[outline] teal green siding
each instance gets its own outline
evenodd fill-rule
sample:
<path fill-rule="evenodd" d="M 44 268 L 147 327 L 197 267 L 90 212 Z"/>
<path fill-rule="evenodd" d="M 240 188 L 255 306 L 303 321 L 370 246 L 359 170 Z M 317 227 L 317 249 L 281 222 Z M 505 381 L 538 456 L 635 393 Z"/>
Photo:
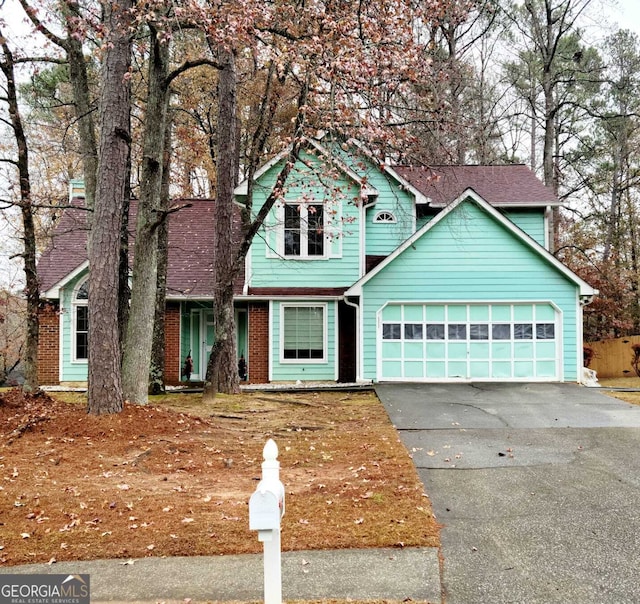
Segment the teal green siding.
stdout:
<path fill-rule="evenodd" d="M 337 360 L 336 356 L 337 326 L 336 301 L 330 301 L 306 300 L 287 300 L 287 303 L 299 303 L 312 306 L 326 304 L 326 360 L 322 362 L 308 362 L 302 361 L 290 362 L 282 362 L 281 355 L 282 334 L 281 329 L 281 312 L 282 302 L 276 301 L 272 302 L 270 314 L 271 320 L 271 381 L 334 381 L 337 377 Z"/>
<path fill-rule="evenodd" d="M 541 208 L 532 208 L 527 209 L 511 209 L 502 211 L 503 215 L 507 218 L 539 244 L 545 247 L 546 238 L 545 233 L 545 227 L 544 210 Z M 428 223 L 435 216 L 431 215 L 423 216 L 417 219 L 416 229 L 418 230 Z"/>
<path fill-rule="evenodd" d="M 361 304 L 363 316 L 363 379 L 376 379 L 377 313 L 388 301 L 444 302 L 505 301 L 549 301 L 555 303 L 562 313 L 563 339 L 564 380 L 573 381 L 577 379 L 577 286 L 564 275 L 505 228 L 473 202 L 468 201 L 461 204 L 364 285 Z"/>
<path fill-rule="evenodd" d="M 75 289 L 88 277 L 86 271 L 68 283 L 61 292 L 61 306 L 63 310 L 62 317 L 62 336 L 61 381 L 68 382 L 83 382 L 87 380 L 88 370 L 87 360 L 79 360 L 77 361 L 73 359 L 73 345 L 72 328 L 75 315 L 74 307 L 72 302 Z"/>
<path fill-rule="evenodd" d="M 541 208 L 535 208 L 531 209 L 510 209 L 502 212 L 507 218 L 532 238 L 539 244 L 545 247 L 545 229 L 544 210 Z"/>
<path fill-rule="evenodd" d="M 360 186 L 343 173 L 336 170 L 328 171 L 321 166 L 317 157 L 308 155 L 303 159 L 317 167 L 313 171 L 299 162 L 289 179 L 286 189 L 285 200 L 291 202 L 302 200 L 325 201 L 331 205 L 326 211 L 328 240 L 325 249 L 330 257 L 315 259 L 282 258 L 278 251 L 279 239 L 281 203 L 275 205 L 252 244 L 249 279 L 252 287 L 278 286 L 283 287 L 302 287 L 312 285 L 318 287 L 332 287 L 349 286 L 359 278 L 360 257 L 359 252 L 360 241 L 359 218 Z M 259 210 L 272 189 L 282 166 L 278 164 L 261 176 L 254 190 L 254 210 Z"/>
<path fill-rule="evenodd" d="M 378 170 L 371 174 L 370 182 L 380 192 L 376 204 L 367 210 L 366 217 L 366 255 L 387 255 L 394 251 L 401 243 L 413 234 L 415 222 L 415 210 L 412 196 L 406 192 L 399 189 L 397 183 L 391 181 L 388 176 Z M 376 223 L 375 218 L 378 213 L 384 211 L 391 212 L 395 218 L 396 223 Z"/>
<path fill-rule="evenodd" d="M 420 216 L 416 221 L 416 230 L 419 230 L 423 227 L 435 217 L 433 216 Z"/>
<path fill-rule="evenodd" d="M 351 148 L 350 152 L 338 147 L 336 151 L 337 155 L 366 181 L 368 185 L 375 188 L 378 193 L 375 205 L 367 209 L 366 216 L 366 255 L 387 255 L 394 251 L 400 244 L 413 234 L 415 227 L 415 202 L 412 194 L 402 189 L 394 178 L 382 170 L 364 154 L 359 154 L 356 149 Z M 375 216 L 382 211 L 387 211 L 392 213 L 396 219 L 396 223 L 374 223 Z"/>

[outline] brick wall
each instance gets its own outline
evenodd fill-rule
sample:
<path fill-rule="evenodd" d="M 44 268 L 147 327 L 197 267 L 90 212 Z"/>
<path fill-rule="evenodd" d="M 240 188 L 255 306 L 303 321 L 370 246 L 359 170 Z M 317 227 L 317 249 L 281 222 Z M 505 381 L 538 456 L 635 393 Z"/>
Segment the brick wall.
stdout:
<path fill-rule="evenodd" d="M 179 303 L 168 303 L 165 312 L 165 383 L 169 385 L 178 385 L 180 381 L 180 308 Z"/>
<path fill-rule="evenodd" d="M 248 313 L 249 351 L 248 365 L 249 383 L 268 383 L 269 379 L 269 308 L 267 303 L 250 303 Z"/>
<path fill-rule="evenodd" d="M 42 385 L 55 385 L 59 384 L 59 332 L 60 327 L 58 309 L 59 307 L 57 303 L 43 303 L 39 310 L 39 335 L 38 358 L 38 382 Z"/>

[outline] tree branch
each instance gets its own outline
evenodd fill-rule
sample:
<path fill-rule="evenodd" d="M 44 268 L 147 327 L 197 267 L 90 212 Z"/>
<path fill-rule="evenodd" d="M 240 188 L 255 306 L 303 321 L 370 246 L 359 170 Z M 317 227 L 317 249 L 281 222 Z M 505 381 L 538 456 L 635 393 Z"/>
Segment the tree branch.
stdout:
<path fill-rule="evenodd" d="M 200 66 L 210 66 L 214 68 L 219 70 L 221 68 L 220 64 L 210 59 L 203 59 L 205 58 L 191 61 L 187 61 L 169 73 L 166 84 L 169 85 L 179 76 L 190 69 Z"/>
<path fill-rule="evenodd" d="M 41 62 L 52 63 L 60 65 L 63 65 L 68 63 L 67 59 L 50 57 L 42 56 L 44 57 L 23 57 L 14 59 L 14 64 L 34 63 Z"/>
<path fill-rule="evenodd" d="M 151 224 L 151 229 L 152 231 L 158 228 L 167 219 L 169 215 L 175 213 L 186 208 L 190 208 L 194 205 L 191 203 L 185 203 L 179 205 L 173 206 L 167 210 L 163 210 L 159 209 L 153 210 L 158 217 L 156 221 Z"/>
<path fill-rule="evenodd" d="M 20 3 L 27 16 L 36 28 L 36 30 L 43 34 L 49 41 L 67 51 L 68 41 L 62 38 L 61 38 L 49 30 L 37 16 L 36 11 L 26 0 L 19 0 Z"/>

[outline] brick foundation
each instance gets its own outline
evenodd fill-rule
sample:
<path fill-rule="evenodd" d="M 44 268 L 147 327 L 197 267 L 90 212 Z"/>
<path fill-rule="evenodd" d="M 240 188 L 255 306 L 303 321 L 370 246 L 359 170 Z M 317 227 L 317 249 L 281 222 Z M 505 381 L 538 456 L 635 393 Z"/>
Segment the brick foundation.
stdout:
<path fill-rule="evenodd" d="M 38 381 L 40 385 L 59 385 L 59 356 L 60 350 L 59 346 L 60 342 L 59 335 L 60 326 L 59 309 L 58 303 L 43 302 L 38 312 L 39 322 L 38 369 Z"/>
<path fill-rule="evenodd" d="M 249 383 L 269 383 L 269 307 L 267 303 L 250 303 L 248 311 L 248 326 L 249 350 L 248 367 Z"/>
<path fill-rule="evenodd" d="M 165 312 L 165 384 L 170 385 L 180 385 L 180 308 L 179 303 L 168 303 Z"/>

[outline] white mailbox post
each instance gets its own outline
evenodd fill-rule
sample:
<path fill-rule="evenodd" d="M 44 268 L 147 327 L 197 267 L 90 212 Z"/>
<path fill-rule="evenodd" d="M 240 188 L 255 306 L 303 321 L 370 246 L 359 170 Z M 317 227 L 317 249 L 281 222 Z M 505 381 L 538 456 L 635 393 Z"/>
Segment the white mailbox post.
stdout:
<path fill-rule="evenodd" d="M 280 522 L 285 510 L 285 498 L 284 487 L 279 478 L 278 448 L 273 440 L 269 439 L 263 448 L 262 478 L 255 492 L 251 495 L 249 503 L 249 529 L 258 531 L 258 540 L 263 542 L 264 554 L 264 604 L 282 604 L 281 555 Z"/>

